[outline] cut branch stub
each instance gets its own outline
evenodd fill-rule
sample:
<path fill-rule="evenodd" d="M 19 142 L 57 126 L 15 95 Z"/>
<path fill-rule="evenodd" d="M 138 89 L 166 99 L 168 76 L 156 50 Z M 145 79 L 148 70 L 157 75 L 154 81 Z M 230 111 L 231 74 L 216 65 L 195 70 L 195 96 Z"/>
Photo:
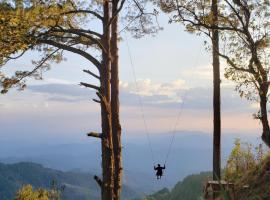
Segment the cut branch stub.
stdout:
<path fill-rule="evenodd" d="M 98 138 L 103 138 L 103 134 L 101 133 L 94 132 L 90 132 L 86 134 L 88 135 L 86 136 Z"/>
<path fill-rule="evenodd" d="M 103 185 L 103 181 L 96 175 L 95 174 L 94 178 L 96 182 L 97 182 L 100 187 L 104 186 Z"/>

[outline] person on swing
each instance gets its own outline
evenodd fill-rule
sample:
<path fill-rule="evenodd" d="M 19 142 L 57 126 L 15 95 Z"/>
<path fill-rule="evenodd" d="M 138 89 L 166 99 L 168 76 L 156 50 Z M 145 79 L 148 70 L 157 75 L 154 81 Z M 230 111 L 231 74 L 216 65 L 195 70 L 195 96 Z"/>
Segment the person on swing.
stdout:
<path fill-rule="evenodd" d="M 156 166 L 158 167 L 154 166 L 154 170 L 158 171 L 156 173 L 157 179 L 161 179 L 162 174 L 163 176 L 163 170 L 165 169 L 165 165 L 164 163 L 164 167 L 160 167 L 162 166 L 159 164 Z"/>

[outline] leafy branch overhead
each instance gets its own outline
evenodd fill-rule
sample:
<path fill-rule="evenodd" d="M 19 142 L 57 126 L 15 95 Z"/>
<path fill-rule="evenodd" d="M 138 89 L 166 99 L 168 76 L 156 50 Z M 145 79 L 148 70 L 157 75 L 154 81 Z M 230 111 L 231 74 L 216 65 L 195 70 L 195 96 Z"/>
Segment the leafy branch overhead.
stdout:
<path fill-rule="evenodd" d="M 221 49 L 217 50 L 220 57 L 224 59 L 227 64 L 225 70 L 225 77 L 236 83 L 236 89 L 239 93 L 241 97 L 244 97 L 250 100 L 257 100 L 260 104 L 260 111 L 261 115 L 260 119 L 263 125 L 263 132 L 262 137 L 266 144 L 270 147 L 270 131 L 268 123 L 267 110 L 266 105 L 268 101 L 270 81 L 269 76 L 269 60 L 270 56 L 269 51 L 270 38 L 269 34 L 270 30 L 270 2 L 262 0 L 258 1 L 253 0 L 249 1 L 235 0 L 229 0 L 219 1 L 218 23 L 213 25 L 213 15 L 211 11 L 211 1 L 183 0 L 155 0 L 156 4 L 159 5 L 162 10 L 170 15 L 170 22 L 173 23 L 179 22 L 185 25 L 187 31 L 191 33 L 204 34 L 212 38 L 211 30 L 220 30 Z"/>
<path fill-rule="evenodd" d="M 267 51 L 269 47 L 269 35 L 270 25 L 269 21 L 270 15 L 270 5 L 268 1 L 246 1 L 226 0 L 219 2 L 219 20 L 218 25 L 212 25 L 211 1 L 183 0 L 176 0 L 178 1 L 168 0 L 165 1 L 161 0 L 157 2 L 164 11 L 171 14 L 170 22 L 180 22 L 185 24 L 187 31 L 194 33 L 204 33 L 211 37 L 211 32 L 208 30 L 215 29 L 220 30 L 222 46 L 221 51 L 219 51 L 220 56 L 227 62 L 226 77 L 235 81 L 244 87 L 239 87 L 238 87 L 246 97 L 250 97 L 251 93 L 246 92 L 247 88 L 251 88 L 256 89 L 251 92 L 256 92 L 260 88 L 259 83 L 261 83 L 269 85 L 267 74 L 269 70 L 269 65 L 268 61 L 269 55 Z M 252 87 L 245 87 L 242 85 L 248 84 Z"/>
<path fill-rule="evenodd" d="M 0 76 L 4 94 L 10 88 L 15 85 L 23 89 L 25 86 L 25 77 L 33 77 L 37 79 L 42 79 L 42 72 L 48 70 L 50 66 L 49 62 L 61 62 L 63 59 L 63 51 L 68 51 L 80 55 L 92 63 L 99 72 L 101 65 L 101 60 L 98 52 L 106 51 L 102 42 L 102 37 L 103 33 L 97 27 L 101 25 L 104 21 L 102 8 L 101 10 L 102 1 L 93 0 L 88 3 L 70 0 L 66 1 L 57 1 L 53 0 L 47 1 L 33 1 L 7 0 L 0 3 L 0 64 L 1 68 L 10 61 L 20 58 L 28 51 L 37 51 L 43 54 L 42 59 L 33 61 L 34 67 L 29 70 L 15 72 L 12 77 L 6 77 L 2 69 Z M 128 30 L 133 32 L 136 37 L 146 34 L 157 32 L 151 18 L 158 13 L 153 14 L 145 10 L 143 2 L 131 0 L 125 10 L 125 16 L 122 20 L 127 26 L 123 27 L 123 30 Z M 129 0 L 121 0 L 116 15 L 123 9 L 124 3 Z M 108 25 L 112 23 L 114 17 L 112 15 Z M 93 77 L 98 77 L 98 74 Z"/>
<path fill-rule="evenodd" d="M 0 56 L 0 79 L 2 87 L 2 93 L 6 93 L 11 87 L 17 86 L 22 90 L 26 85 L 26 81 L 28 77 L 32 77 L 36 79 L 42 79 L 42 73 L 50 68 L 50 62 L 60 63 L 64 58 L 63 56 L 66 51 L 85 59 L 89 62 L 89 69 L 82 70 L 86 73 L 97 80 L 98 84 L 81 82 L 80 85 L 95 90 L 98 98 L 92 100 L 100 104 L 101 112 L 101 131 L 95 132 L 90 132 L 88 136 L 99 138 L 102 145 L 102 177 L 95 176 L 94 178 L 100 187 L 103 200 L 118 200 L 121 196 L 122 175 L 121 152 L 121 128 L 119 114 L 119 107 L 118 46 L 119 36 L 122 31 L 131 31 L 135 37 L 140 37 L 146 34 L 154 33 L 161 28 L 155 28 L 151 18 L 156 18 L 157 12 L 148 12 L 146 8 L 147 1 L 130 0 L 125 8 L 124 5 L 128 0 L 92 0 L 88 1 L 68 0 L 7 0 L 0 3 L 0 16 L 1 40 Z M 32 61 L 33 66 L 26 66 L 28 70 L 15 70 L 13 76 L 9 77 L 4 73 L 8 62 L 18 59 L 30 51 L 37 52 L 42 55 L 39 59 Z M 122 18 L 125 25 L 121 30 L 118 30 L 118 21 L 121 10 Z M 10 67 L 13 71 L 16 67 Z M 94 70 L 90 67 L 94 65 Z"/>

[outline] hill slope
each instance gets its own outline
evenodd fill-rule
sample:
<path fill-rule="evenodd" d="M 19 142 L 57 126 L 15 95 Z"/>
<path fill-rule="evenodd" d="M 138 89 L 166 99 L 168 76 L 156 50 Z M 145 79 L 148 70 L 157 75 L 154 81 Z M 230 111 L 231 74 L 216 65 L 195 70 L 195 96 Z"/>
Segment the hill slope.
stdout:
<path fill-rule="evenodd" d="M 65 186 L 65 189 L 63 193 L 62 200 L 87 200 L 85 199 L 97 200 L 101 198 L 99 192 L 100 190 L 94 180 L 92 175 L 86 173 L 68 172 L 64 172 L 43 167 L 42 165 L 38 164 L 23 162 L 25 163 L 7 164 L 0 164 L 0 200 L 9 200 L 13 198 L 16 192 L 22 185 L 29 184 L 36 188 L 49 188 L 52 181 L 56 181 L 59 186 Z M 124 186 L 123 193 L 123 199 L 127 199 L 131 197 L 135 197 L 137 194 L 129 188 Z"/>
<path fill-rule="evenodd" d="M 261 200 L 269 200 L 270 198 L 270 154 L 264 161 L 253 170 L 247 173 L 236 185 L 236 191 L 237 199 L 242 200 L 252 200 L 256 199 Z"/>
<path fill-rule="evenodd" d="M 145 198 L 148 200 L 195 200 L 199 199 L 202 195 L 203 184 L 208 180 L 209 180 L 211 176 L 211 172 L 201 172 L 203 173 L 188 176 L 181 181 L 176 184 L 174 188 L 170 191 L 166 188 L 163 189 L 154 194 L 147 197 Z"/>

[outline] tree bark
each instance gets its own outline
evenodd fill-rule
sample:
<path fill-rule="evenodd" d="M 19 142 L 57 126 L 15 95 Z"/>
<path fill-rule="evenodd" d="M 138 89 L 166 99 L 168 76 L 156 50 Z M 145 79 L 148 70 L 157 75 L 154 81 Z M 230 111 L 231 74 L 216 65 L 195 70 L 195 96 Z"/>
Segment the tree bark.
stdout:
<path fill-rule="evenodd" d="M 220 180 L 221 176 L 220 174 L 221 162 L 221 124 L 220 103 L 220 70 L 219 53 L 218 55 L 219 49 L 219 33 L 217 29 L 213 29 L 212 31 L 212 35 L 213 63 L 213 180 Z M 211 8 L 213 16 L 213 25 L 217 25 L 218 23 L 218 0 L 212 0 L 212 8 Z"/>
<path fill-rule="evenodd" d="M 122 157 L 121 134 L 121 129 L 119 111 L 119 78 L 118 45 L 118 16 L 117 11 L 119 0 L 112 0 L 112 12 L 113 20 L 111 25 L 112 29 L 111 40 L 111 53 L 112 57 L 111 70 L 111 101 L 112 123 L 112 130 L 113 138 L 115 166 L 114 183 L 114 190 L 115 200 L 120 200 L 121 198 L 122 173 Z"/>
<path fill-rule="evenodd" d="M 264 90 L 260 96 L 260 104 L 261 114 L 260 118 L 263 128 L 262 139 L 267 146 L 270 147 L 270 131 L 268 119 L 267 108 L 267 103 L 268 99 L 267 96 L 267 92 L 265 91 Z M 267 90 L 268 92 L 268 89 Z"/>
<path fill-rule="evenodd" d="M 102 41 L 103 45 L 106 50 L 106 53 L 103 49 L 102 54 L 102 65 L 100 71 L 100 92 L 99 96 L 101 101 L 101 110 L 102 132 L 103 135 L 102 140 L 102 183 L 101 192 L 102 200 L 113 200 L 114 198 L 114 156 L 113 152 L 112 131 L 111 119 L 110 92 L 110 66 L 111 62 L 110 53 L 110 28 L 109 24 L 110 16 L 110 6 L 108 0 L 104 0 L 103 5 L 104 14 L 103 25 L 103 34 Z"/>

